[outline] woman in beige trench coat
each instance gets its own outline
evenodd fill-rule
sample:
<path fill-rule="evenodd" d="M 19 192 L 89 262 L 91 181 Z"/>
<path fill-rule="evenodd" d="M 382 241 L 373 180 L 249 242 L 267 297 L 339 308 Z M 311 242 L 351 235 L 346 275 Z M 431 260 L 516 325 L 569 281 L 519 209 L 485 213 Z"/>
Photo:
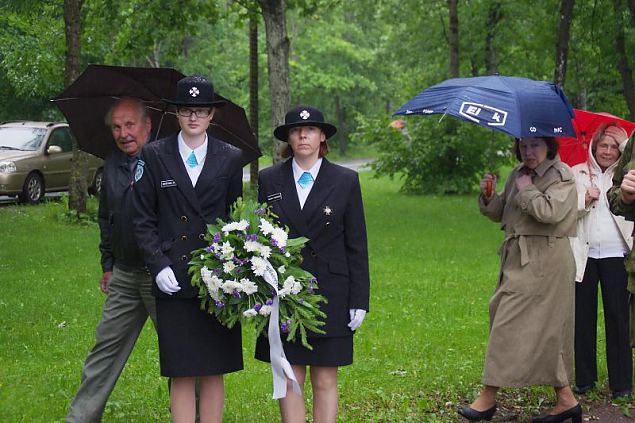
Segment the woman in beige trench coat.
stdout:
<path fill-rule="evenodd" d="M 487 188 L 497 183 L 494 176 L 486 175 L 481 182 L 480 210 L 485 216 L 500 224 L 506 235 L 500 249 L 501 267 L 497 288 L 490 302 L 490 333 L 482 382 L 485 386 L 471 405 L 460 409 L 459 414 L 472 421 L 491 420 L 496 410 L 496 393 L 500 387 L 522 387 L 532 385 L 549 385 L 554 387 L 557 399 L 556 407 L 547 415 L 533 418 L 532 422 L 559 422 L 571 419 L 574 423 L 581 422 L 581 409 L 569 386 L 572 367 L 574 323 L 574 287 L 575 265 L 568 237 L 576 235 L 577 197 L 574 178 L 570 168 L 561 162 L 557 154 L 558 146 L 554 138 L 524 138 L 515 141 L 516 157 L 522 162 L 512 170 L 501 195 Z"/>

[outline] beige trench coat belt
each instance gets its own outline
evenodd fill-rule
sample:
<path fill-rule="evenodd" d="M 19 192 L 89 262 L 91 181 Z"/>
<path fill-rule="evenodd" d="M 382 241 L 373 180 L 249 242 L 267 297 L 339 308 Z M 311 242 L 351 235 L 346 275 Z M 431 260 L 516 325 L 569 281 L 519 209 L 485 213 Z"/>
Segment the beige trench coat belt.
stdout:
<path fill-rule="evenodd" d="M 527 245 L 527 236 L 513 233 L 507 233 L 503 241 L 499 250 L 499 256 L 506 247 L 506 243 L 512 239 L 518 238 L 518 243 L 520 250 L 521 266 L 526 266 L 529 262 L 529 257 Z M 555 239 L 560 237 L 548 236 L 548 243 L 550 247 L 555 243 Z"/>

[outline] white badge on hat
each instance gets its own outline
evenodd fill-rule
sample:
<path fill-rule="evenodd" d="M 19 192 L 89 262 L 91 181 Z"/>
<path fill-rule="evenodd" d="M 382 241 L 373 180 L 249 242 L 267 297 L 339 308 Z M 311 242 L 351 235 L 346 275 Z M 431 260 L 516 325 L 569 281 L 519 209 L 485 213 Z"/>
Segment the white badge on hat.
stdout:
<path fill-rule="evenodd" d="M 194 86 L 189 91 L 190 95 L 193 97 L 197 97 L 197 96 L 199 93 L 200 92 L 198 88 Z"/>
<path fill-rule="evenodd" d="M 310 116 L 310 113 L 306 110 L 302 110 L 299 115 L 303 120 L 307 120 Z"/>

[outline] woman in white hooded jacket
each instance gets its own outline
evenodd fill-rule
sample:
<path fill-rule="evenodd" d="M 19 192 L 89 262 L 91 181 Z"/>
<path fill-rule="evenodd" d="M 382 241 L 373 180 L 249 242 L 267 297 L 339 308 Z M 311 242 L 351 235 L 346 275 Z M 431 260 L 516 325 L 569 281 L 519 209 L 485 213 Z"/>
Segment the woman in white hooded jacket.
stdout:
<path fill-rule="evenodd" d="M 588 161 L 573 167 L 578 195 L 578 225 L 577 237 L 570 239 L 576 263 L 575 339 L 575 372 L 576 382 L 574 393 L 583 394 L 593 388 L 597 379 L 597 320 L 598 282 L 601 287 L 604 311 L 606 339 L 606 350 L 609 384 L 614 398 L 631 395 L 632 387 L 632 354 L 629 342 L 629 318 L 627 276 L 624 265 L 624 256 L 628 254 L 632 246 L 633 223 L 611 213 L 605 192 L 612 186 L 613 173 L 628 138 L 624 129 L 614 125 L 599 127 L 590 144 Z"/>

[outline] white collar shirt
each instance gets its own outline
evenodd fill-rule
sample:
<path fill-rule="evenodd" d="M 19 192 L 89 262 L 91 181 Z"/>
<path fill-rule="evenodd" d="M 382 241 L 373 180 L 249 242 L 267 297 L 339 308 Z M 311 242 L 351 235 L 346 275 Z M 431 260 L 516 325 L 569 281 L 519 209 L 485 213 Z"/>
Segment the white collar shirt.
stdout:
<path fill-rule="evenodd" d="M 317 178 L 322 162 L 322 158 L 319 158 L 316 162 L 308 171 L 312 176 L 314 182 L 305 187 L 301 187 L 298 181 L 305 170 L 301 169 L 294 157 L 292 160 L 292 166 L 295 185 L 301 209 L 303 209 L 304 205 L 309 194 Z"/>
<path fill-rule="evenodd" d="M 207 152 L 208 140 L 207 133 L 205 136 L 205 140 L 203 144 L 193 150 L 189 147 L 188 147 L 183 138 L 181 132 L 178 133 L 178 144 L 179 152 L 189 177 L 192 183 L 192 186 L 196 186 L 197 181 L 202 171 L 206 157 Z M 188 158 L 193 151 L 197 161 L 197 165 L 191 168 L 187 163 Z"/>

